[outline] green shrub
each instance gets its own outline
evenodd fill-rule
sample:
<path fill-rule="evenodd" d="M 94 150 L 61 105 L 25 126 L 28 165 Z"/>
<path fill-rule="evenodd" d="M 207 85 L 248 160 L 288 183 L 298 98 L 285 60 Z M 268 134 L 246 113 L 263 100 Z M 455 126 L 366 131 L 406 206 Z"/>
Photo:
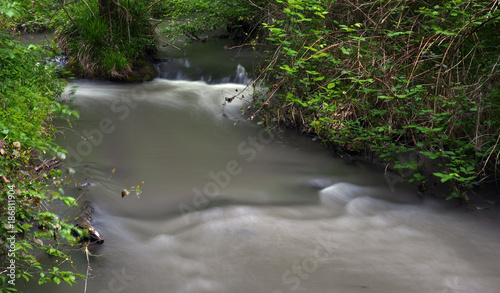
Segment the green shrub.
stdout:
<path fill-rule="evenodd" d="M 260 9 L 253 5 L 263 5 L 268 1 L 258 0 L 252 2 L 248 1 L 226 0 L 217 1 L 197 0 L 175 0 L 164 2 L 162 7 L 163 15 L 169 21 L 163 32 L 171 41 L 175 41 L 181 36 L 187 36 L 188 40 L 193 39 L 198 40 L 204 38 L 206 34 L 211 35 L 216 31 L 223 36 L 233 38 L 246 38 L 260 25 L 262 15 Z"/>
<path fill-rule="evenodd" d="M 0 249 L 1 259 L 0 270 L 10 272 L 9 266 L 15 261 L 15 278 L 9 277 L 7 273 L 0 274 L 0 292 L 14 292 L 18 290 L 12 284 L 20 277 L 29 280 L 33 278 L 38 279 L 40 284 L 47 282 L 59 283 L 63 281 L 73 284 L 79 274 L 60 265 L 65 262 L 71 264 L 71 259 L 65 252 L 64 245 L 76 244 L 70 233 L 72 225 L 48 209 L 54 201 L 61 201 L 70 206 L 75 204 L 75 199 L 64 195 L 59 178 L 63 172 L 59 170 L 49 170 L 48 162 L 57 163 L 56 156 L 64 156 L 64 151 L 52 142 L 55 131 L 52 121 L 56 118 L 68 119 L 78 114 L 55 100 L 63 91 L 66 83 L 59 78 L 55 70 L 45 62 L 45 57 L 50 56 L 50 52 L 44 51 L 39 46 L 31 45 L 26 47 L 10 39 L 8 35 L 0 33 L 0 115 L 0 203 L 0 235 L 1 242 Z M 41 252 L 54 257 L 55 262 L 52 268 L 42 264 Z M 51 156 L 55 159 L 48 161 Z"/>
<path fill-rule="evenodd" d="M 76 75 L 94 79 L 129 80 L 142 79 L 136 74 L 141 70 L 135 70 L 147 62 L 157 50 L 157 40 L 154 27 L 149 20 L 149 12 L 153 1 L 121 1 L 111 2 L 92 0 L 78 2 L 66 7 L 68 14 L 64 22 L 57 31 L 57 38 L 59 46 L 69 58 L 68 65 Z M 108 3 L 108 8 L 102 8 L 99 3 Z"/>
<path fill-rule="evenodd" d="M 332 143 L 342 151 L 382 158 L 385 163 L 398 170 L 409 180 L 417 181 L 423 190 L 431 177 L 450 184 L 453 190 L 449 198 L 467 199 L 467 192 L 476 184 L 498 171 L 498 140 L 500 132 L 497 112 L 498 92 L 491 88 L 499 76 L 498 63 L 500 56 L 498 51 L 500 18 L 497 1 L 440 1 L 433 4 L 423 1 L 390 1 L 380 0 L 363 3 L 356 1 L 277 0 L 265 25 L 268 29 L 268 40 L 272 46 L 267 64 L 267 79 L 272 85 L 269 95 L 258 100 L 256 112 L 267 123 L 280 120 L 312 133 L 325 142 Z M 415 160 L 406 160 L 409 155 Z"/>

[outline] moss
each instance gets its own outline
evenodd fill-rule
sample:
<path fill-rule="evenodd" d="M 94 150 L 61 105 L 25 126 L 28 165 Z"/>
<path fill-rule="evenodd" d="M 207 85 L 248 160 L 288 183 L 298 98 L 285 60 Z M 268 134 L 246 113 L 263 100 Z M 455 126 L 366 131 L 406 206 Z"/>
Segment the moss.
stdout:
<path fill-rule="evenodd" d="M 110 70 L 84 70 L 85 65 L 87 68 L 91 65 L 80 63 L 75 57 L 70 57 L 67 64 L 66 68 L 74 77 L 91 79 L 102 80 L 102 79 L 106 80 L 124 82 L 133 82 L 150 81 L 158 76 L 159 72 L 152 62 L 141 60 L 136 61 L 132 66 L 128 66 L 121 70 L 119 70 L 114 67 Z"/>
<path fill-rule="evenodd" d="M 142 81 L 149 81 L 155 78 L 159 73 L 158 69 L 151 63 L 147 62 L 146 62 L 138 66 L 137 73 L 136 77 Z"/>

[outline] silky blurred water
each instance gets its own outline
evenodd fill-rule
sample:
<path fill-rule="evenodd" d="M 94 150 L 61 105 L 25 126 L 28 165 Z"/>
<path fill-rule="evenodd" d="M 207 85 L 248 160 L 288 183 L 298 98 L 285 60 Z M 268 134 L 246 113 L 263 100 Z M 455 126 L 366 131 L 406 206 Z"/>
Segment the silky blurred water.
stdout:
<path fill-rule="evenodd" d="M 414 188 L 386 179 L 383 174 L 367 166 L 337 158 L 306 137 L 277 133 L 272 135 L 240 114 L 251 97 L 252 89 L 243 84 L 227 83 L 209 85 L 201 81 L 159 80 L 142 84 L 122 84 L 103 82 L 75 81 L 69 86 L 78 86 L 72 106 L 80 112 L 81 118 L 57 138 L 57 142 L 69 150 L 65 163 L 77 171 L 65 193 L 91 202 L 96 210 L 93 223 L 105 239 L 104 245 L 92 248 L 87 292 L 183 292 L 251 293 L 310 292 L 468 292 L 497 293 L 500 288 L 500 236 L 495 215 L 480 217 L 460 207 L 419 196 Z M 84 292 L 84 283 L 82 279 L 75 286 L 27 286 L 26 292 Z M 74 266 L 85 275 L 87 264 L 84 253 L 76 250 L 73 254 Z M 123 199 L 121 190 L 141 183 L 143 193 L 138 197 L 132 192 Z M 231 76 L 238 68 L 234 63 L 225 76 Z M 236 95 L 235 99 L 223 106 L 225 99 Z M 94 186 L 75 187 L 87 182 Z"/>

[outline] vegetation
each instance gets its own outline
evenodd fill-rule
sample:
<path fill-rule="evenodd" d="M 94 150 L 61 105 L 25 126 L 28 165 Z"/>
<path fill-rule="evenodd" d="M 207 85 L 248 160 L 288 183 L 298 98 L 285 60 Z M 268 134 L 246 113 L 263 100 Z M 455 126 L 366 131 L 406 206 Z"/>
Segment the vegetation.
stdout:
<path fill-rule="evenodd" d="M 64 157 L 64 151 L 51 141 L 55 132 L 52 120 L 58 117 L 67 119 L 78 114 L 54 99 L 61 95 L 66 83 L 58 77 L 55 69 L 44 61 L 51 53 L 34 45 L 24 46 L 13 40 L 6 34 L 0 32 L 0 98 L 0 158 L 0 207 L 0 236 L 1 240 L 0 253 L 1 257 L 0 292 L 14 292 L 18 290 L 13 286 L 21 276 L 27 280 L 34 278 L 41 284 L 47 282 L 59 283 L 63 281 L 74 283 L 78 274 L 61 266 L 64 262 L 71 267 L 71 259 L 66 253 L 64 247 L 69 244 L 76 244 L 76 240 L 71 234 L 72 225 L 52 211 L 55 201 L 60 201 L 69 206 L 75 204 L 75 199 L 64 195 L 59 177 L 62 172 L 54 168 L 60 165 L 59 157 Z M 53 257 L 54 265 L 49 267 L 42 265 L 43 254 Z"/>
<path fill-rule="evenodd" d="M 339 151 L 379 158 L 412 181 L 416 181 L 424 191 L 428 182 L 435 178 L 448 182 L 453 190 L 449 198 L 468 199 L 467 192 L 475 185 L 490 179 L 498 180 L 500 159 L 499 82 L 499 44 L 500 14 L 497 1 L 448 0 L 444 1 L 350 1 L 276 0 L 269 9 L 271 21 L 264 24 L 268 29 L 268 40 L 273 46 L 264 72 L 271 84 L 268 95 L 257 101 L 256 112 L 267 125 L 284 123 L 295 126 L 336 147 Z"/>
<path fill-rule="evenodd" d="M 61 219 L 52 209 L 58 202 L 73 207 L 76 199 L 64 195 L 60 166 L 65 151 L 53 143 L 55 118 L 67 119 L 78 114 L 56 101 L 67 84 L 45 59 L 54 53 L 34 45 L 24 46 L 13 40 L 7 32 L 44 30 L 49 27 L 58 27 L 57 40 L 60 49 L 70 57 L 68 65 L 78 76 L 131 81 L 152 79 L 157 73 L 149 62 L 156 50 L 157 38 L 150 16 L 167 17 L 170 22 L 165 32 L 174 40 L 185 34 L 189 39 L 201 39 L 207 31 L 226 30 L 229 37 L 253 38 L 251 44 L 257 44 L 259 24 L 263 22 L 269 58 L 261 74 L 269 86 L 267 94 L 257 99 L 253 116 L 270 127 L 281 124 L 292 125 L 345 153 L 371 157 L 398 171 L 407 179 L 418 183 L 423 191 L 433 179 L 448 183 L 452 191 L 449 197 L 467 201 L 473 187 L 483 182 L 498 181 L 500 169 L 500 51 L 500 15 L 498 1 L 488 0 L 397 1 L 375 0 L 370 2 L 346 0 L 188 1 L 93 0 L 64 2 L 56 0 L 30 1 L 19 0 L 0 2 L 0 192 L 1 244 L 0 291 L 16 292 L 11 281 L 19 278 L 38 279 L 38 283 L 66 281 L 72 285 L 80 275 L 73 270 L 67 248 L 79 241 L 70 234 L 74 228 L 69 218 Z M 15 263 L 14 276 L 10 275 L 11 263 Z M 50 255 L 53 259 L 45 262 L 43 255 Z"/>
<path fill-rule="evenodd" d="M 85 78 L 124 81 L 152 80 L 158 73 L 151 61 L 157 49 L 157 37 L 154 26 L 150 21 L 151 9 L 161 1 L 101 0 L 73 1 L 66 2 L 55 0 L 48 0 L 34 1 L 20 0 L 1 2 L 0 7 L 9 18 L 4 18 L 0 23 L 0 27 L 11 32 L 28 31 L 42 31 L 48 28 L 56 29 L 58 46 L 54 46 L 54 50 L 59 49 L 69 58 L 68 67 L 74 75 Z"/>
<path fill-rule="evenodd" d="M 74 74 L 87 78 L 102 78 L 110 80 L 131 81 L 150 80 L 159 74 L 150 61 L 157 49 L 157 44 L 155 30 L 149 19 L 149 12 L 156 2 L 148 1 L 124 1 L 92 0 L 90 1 L 79 1 L 65 7 L 64 11 L 66 15 L 64 24 L 60 26 L 57 35 L 59 47 L 69 58 L 68 66 Z"/>
<path fill-rule="evenodd" d="M 71 176 L 75 171 L 62 165 L 67 152 L 52 141 L 57 130 L 54 126 L 54 120 L 61 119 L 70 123 L 72 116 L 78 118 L 78 113 L 57 100 L 63 93 L 68 82 L 60 78 L 60 70 L 49 61 L 59 52 L 54 46 L 48 50 L 36 45 L 24 45 L 12 39 L 12 35 L 18 34 L 20 24 L 27 24 L 33 15 L 23 7 L 23 3 L 15 2 L 2 2 L 0 6 L 0 200 L 0 287 L 0 292 L 19 292 L 20 277 L 27 281 L 34 280 L 41 284 L 52 282 L 58 284 L 64 281 L 72 285 L 79 277 L 88 278 L 79 273 L 73 265 L 69 251 L 75 246 L 84 246 L 88 258 L 88 249 L 89 229 L 74 226 L 75 218 L 68 217 L 62 218 L 64 211 L 77 205 L 77 199 L 65 195 L 63 186 L 72 182 Z M 139 185 L 122 190 L 122 197 L 133 191 L 138 197 L 140 193 Z M 53 2 L 49 0 L 42 3 L 47 5 Z"/>
<path fill-rule="evenodd" d="M 175 0 L 171 1 L 164 1 L 161 10 L 162 17 L 167 19 L 168 23 L 163 33 L 168 37 L 170 41 L 174 41 L 183 36 L 187 37 L 187 40 L 201 40 L 210 35 L 216 34 L 221 37 L 226 37 L 240 39 L 245 39 L 251 35 L 260 28 L 260 24 L 264 21 L 260 5 L 264 5 L 268 2 L 262 0 L 250 1 L 226 0 L 215 1 L 198 0 Z"/>
<path fill-rule="evenodd" d="M 58 13 L 61 8 L 60 2 L 51 0 L 37 1 L 20 0 L 16 1 L 2 1 L 0 4 L 0 8 L 8 18 L 3 18 L 1 22 L 4 26 L 4 30 L 30 32 L 41 32 L 52 27 L 51 22 L 55 23 L 58 17 Z"/>

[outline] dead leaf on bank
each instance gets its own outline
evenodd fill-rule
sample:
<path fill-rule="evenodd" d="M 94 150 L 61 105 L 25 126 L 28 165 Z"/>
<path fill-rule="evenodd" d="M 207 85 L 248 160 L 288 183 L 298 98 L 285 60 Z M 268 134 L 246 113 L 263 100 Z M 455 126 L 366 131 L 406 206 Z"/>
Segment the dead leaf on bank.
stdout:
<path fill-rule="evenodd" d="M 20 148 L 21 146 L 20 142 L 16 141 L 17 142 L 13 142 L 13 147 L 16 148 Z"/>
<path fill-rule="evenodd" d="M 1 181 L 5 183 L 10 183 L 10 180 L 7 179 L 5 175 L 2 175 L 1 177 Z"/>

